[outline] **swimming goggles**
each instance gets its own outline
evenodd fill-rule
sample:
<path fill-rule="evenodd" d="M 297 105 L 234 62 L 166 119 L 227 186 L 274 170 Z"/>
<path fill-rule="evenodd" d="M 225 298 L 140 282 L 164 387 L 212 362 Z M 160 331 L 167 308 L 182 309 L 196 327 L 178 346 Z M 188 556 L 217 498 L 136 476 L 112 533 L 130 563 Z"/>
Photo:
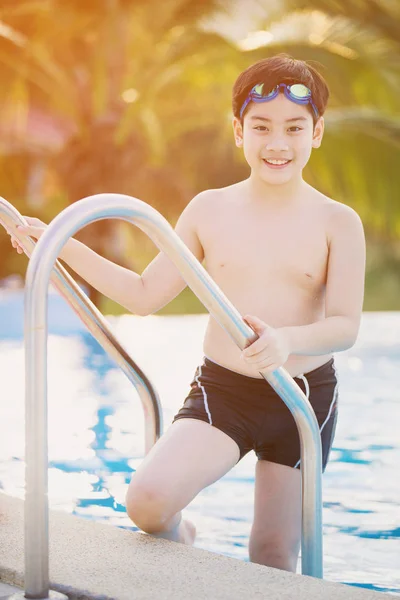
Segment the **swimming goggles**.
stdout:
<path fill-rule="evenodd" d="M 271 91 L 264 95 L 263 93 L 264 83 L 256 84 L 251 90 L 243 104 L 240 111 L 240 118 L 241 120 L 245 109 L 251 101 L 258 103 L 266 102 L 271 100 L 278 96 L 282 87 L 285 96 L 290 100 L 300 105 L 310 104 L 314 111 L 316 117 L 318 118 L 318 111 L 311 97 L 311 90 L 303 84 L 296 84 L 288 85 L 284 83 L 281 83 L 275 86 Z"/>

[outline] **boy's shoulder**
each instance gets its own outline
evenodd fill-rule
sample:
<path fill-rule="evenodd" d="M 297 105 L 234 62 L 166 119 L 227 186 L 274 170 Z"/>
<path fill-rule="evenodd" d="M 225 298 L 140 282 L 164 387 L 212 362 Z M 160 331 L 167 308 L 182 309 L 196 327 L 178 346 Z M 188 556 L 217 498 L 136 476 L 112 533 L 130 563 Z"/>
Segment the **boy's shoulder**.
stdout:
<path fill-rule="evenodd" d="M 335 222 L 338 221 L 361 221 L 360 217 L 354 208 L 340 201 L 334 199 L 313 188 L 312 188 L 314 195 L 314 199 L 318 202 L 329 221 Z"/>
<path fill-rule="evenodd" d="M 244 189 L 244 181 L 241 181 L 224 187 L 207 189 L 196 195 L 187 206 L 192 205 L 194 209 L 199 211 L 199 214 L 207 215 L 211 209 L 215 215 L 220 210 L 225 210 L 235 204 L 239 203 L 246 193 Z"/>
<path fill-rule="evenodd" d="M 184 212 L 189 214 L 197 221 L 204 219 L 208 221 L 211 210 L 215 217 L 219 210 L 226 208 L 227 202 L 228 202 L 238 196 L 238 188 L 239 184 L 234 184 L 225 187 L 212 189 L 207 189 L 199 193 L 193 197 L 186 207 Z"/>
<path fill-rule="evenodd" d="M 341 237 L 346 237 L 346 235 L 363 237 L 363 225 L 360 217 L 354 208 L 340 201 L 334 199 L 314 190 L 318 195 L 319 204 L 322 210 L 323 217 L 328 242 Z"/>
<path fill-rule="evenodd" d="M 191 204 L 200 205 L 207 205 L 212 202 L 226 200 L 227 198 L 231 198 L 236 195 L 240 188 L 243 182 L 238 182 L 225 187 L 217 188 L 213 188 L 207 189 L 203 191 L 198 194 L 191 200 Z"/>

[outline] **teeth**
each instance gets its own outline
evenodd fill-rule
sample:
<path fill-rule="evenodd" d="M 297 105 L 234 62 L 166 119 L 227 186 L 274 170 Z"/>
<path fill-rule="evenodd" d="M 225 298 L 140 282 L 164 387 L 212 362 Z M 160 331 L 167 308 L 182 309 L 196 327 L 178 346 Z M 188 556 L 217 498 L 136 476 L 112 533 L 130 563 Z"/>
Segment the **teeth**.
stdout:
<path fill-rule="evenodd" d="M 287 160 L 272 160 L 265 159 L 268 163 L 276 165 L 281 165 L 286 164 L 291 161 Z"/>

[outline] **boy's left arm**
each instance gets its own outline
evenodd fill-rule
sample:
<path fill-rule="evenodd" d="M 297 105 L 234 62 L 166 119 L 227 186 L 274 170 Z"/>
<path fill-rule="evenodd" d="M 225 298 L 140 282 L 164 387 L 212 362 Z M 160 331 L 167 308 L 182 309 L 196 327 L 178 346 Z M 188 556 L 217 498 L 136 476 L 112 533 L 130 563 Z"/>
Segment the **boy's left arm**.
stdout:
<path fill-rule="evenodd" d="M 259 335 L 259 339 L 243 351 L 243 359 L 256 367 L 272 371 L 284 364 L 290 354 L 307 355 L 321 355 L 350 348 L 355 343 L 359 328 L 363 304 L 366 254 L 365 239 L 362 223 L 356 212 L 348 206 L 339 205 L 331 219 L 328 233 L 329 253 L 326 289 L 326 318 L 308 325 L 277 328 L 272 328 L 259 319 L 248 315 L 244 318 Z"/>

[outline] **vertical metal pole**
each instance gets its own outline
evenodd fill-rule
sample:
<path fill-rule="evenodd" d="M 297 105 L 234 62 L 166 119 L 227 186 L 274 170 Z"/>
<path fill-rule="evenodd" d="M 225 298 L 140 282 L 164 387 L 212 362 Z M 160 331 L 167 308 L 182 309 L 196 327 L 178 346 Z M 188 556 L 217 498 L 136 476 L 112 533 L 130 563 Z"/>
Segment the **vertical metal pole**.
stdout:
<path fill-rule="evenodd" d="M 302 507 L 302 527 L 301 550 L 302 574 L 323 578 L 323 547 L 322 524 L 322 457 L 321 440 L 318 422 L 311 405 L 305 395 L 301 400 L 298 393 L 299 388 L 293 379 L 285 377 L 279 368 L 268 379 L 263 375 L 273 386 L 275 390 L 281 397 L 291 412 L 297 425 L 300 439 L 301 453 Z"/>
<path fill-rule="evenodd" d="M 25 590 L 34 598 L 47 598 L 49 590 L 49 575 L 48 571 L 49 555 L 48 526 L 48 498 L 47 494 L 48 478 L 47 387 L 47 320 L 42 316 L 47 314 L 47 292 L 39 295 L 32 294 L 29 285 L 26 293 L 25 316 L 25 359 L 26 381 L 26 411 L 25 415 L 26 439 L 26 484 L 25 507 Z M 38 315 L 39 319 L 33 324 L 31 314 Z"/>

